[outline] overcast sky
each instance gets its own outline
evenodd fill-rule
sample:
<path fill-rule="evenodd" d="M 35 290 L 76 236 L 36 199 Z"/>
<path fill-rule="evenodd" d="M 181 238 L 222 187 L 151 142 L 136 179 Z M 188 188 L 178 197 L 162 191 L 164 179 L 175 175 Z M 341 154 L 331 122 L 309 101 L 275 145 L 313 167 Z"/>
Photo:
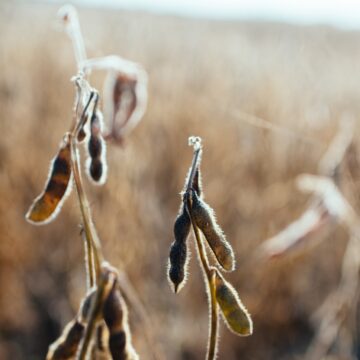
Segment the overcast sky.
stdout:
<path fill-rule="evenodd" d="M 348 29 L 360 29 L 360 0 L 73 0 L 72 4 L 87 4 L 91 6 L 113 7 L 129 9 L 143 10 L 161 13 L 166 13 L 190 16 L 224 19 L 247 19 L 268 20 L 292 22 L 303 24 L 325 23 Z M 49 1 L 54 2 L 63 3 L 63 1 L 53 0 Z"/>

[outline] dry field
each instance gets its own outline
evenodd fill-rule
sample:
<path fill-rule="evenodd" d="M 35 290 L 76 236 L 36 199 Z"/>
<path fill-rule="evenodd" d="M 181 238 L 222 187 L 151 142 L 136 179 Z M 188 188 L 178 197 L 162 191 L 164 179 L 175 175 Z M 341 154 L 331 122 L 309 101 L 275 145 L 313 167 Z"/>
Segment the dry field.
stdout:
<path fill-rule="evenodd" d="M 255 334 L 248 338 L 240 338 L 230 333 L 221 324 L 219 358 L 228 360 L 295 359 L 305 352 L 315 334 L 311 316 L 339 281 L 342 256 L 348 236 L 343 228 L 337 228 L 311 250 L 271 262 L 258 262 L 253 256 L 259 244 L 283 228 L 305 209 L 308 197 L 297 190 L 293 181 L 299 173 L 316 172 L 318 162 L 335 133 L 344 114 L 350 114 L 358 121 L 360 114 L 360 33 L 340 31 L 329 27 L 299 27 L 282 24 L 239 22 L 218 22 L 118 11 L 80 9 L 80 19 L 90 55 L 118 54 L 143 64 L 149 75 L 149 105 L 144 120 L 122 147 L 108 146 L 109 179 L 103 188 L 87 186 L 96 224 L 109 260 L 128 275 L 146 308 L 152 323 L 151 330 L 166 359 L 203 360 L 206 349 L 208 316 L 204 288 L 194 249 L 187 286 L 177 295 L 172 294 L 166 278 L 166 266 L 174 219 L 178 210 L 179 194 L 193 153 L 186 143 L 189 135 L 198 135 L 203 138 L 204 150 L 202 168 L 206 199 L 217 211 L 217 217 L 236 252 L 237 270 L 227 276 L 237 289 L 253 317 Z M 69 80 L 76 71 L 70 41 L 58 29 L 55 21 L 57 8 L 43 5 L 19 5 L 0 3 L 0 10 L 0 185 L 0 359 L 43 359 L 48 345 L 58 336 L 61 329 L 72 317 L 85 290 L 82 243 L 79 234 L 80 213 L 73 193 L 56 220 L 48 226 L 34 227 L 25 222 L 24 215 L 33 198 L 41 191 L 47 175 L 49 161 L 56 153 L 59 140 L 71 121 L 73 88 Z M 142 325 L 136 317 L 130 317 L 135 346 L 143 359 L 150 359 Z M 348 201 L 359 210 L 360 173 L 355 165 L 351 182 L 357 191 Z M 289 131 L 263 129 L 248 123 L 255 115 Z M 355 134 L 355 152 L 358 144 L 358 125 Z M 100 77 L 94 77 L 94 83 L 101 87 Z M 338 354 L 342 351 L 335 345 L 332 350 Z"/>

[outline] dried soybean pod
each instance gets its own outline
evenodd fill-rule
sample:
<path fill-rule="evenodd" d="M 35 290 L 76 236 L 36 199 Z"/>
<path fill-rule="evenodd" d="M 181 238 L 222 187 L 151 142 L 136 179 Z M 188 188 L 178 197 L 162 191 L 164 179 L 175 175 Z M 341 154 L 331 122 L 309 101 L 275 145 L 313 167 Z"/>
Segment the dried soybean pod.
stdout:
<path fill-rule="evenodd" d="M 87 173 L 90 179 L 96 184 L 102 185 L 101 184 L 105 183 L 107 171 L 106 160 L 106 145 L 101 133 L 103 126 L 103 120 L 102 115 L 100 111 L 96 109 L 92 115 L 91 120 L 90 126 L 91 132 L 88 142 L 88 149 L 89 157 L 86 164 Z"/>
<path fill-rule="evenodd" d="M 109 331 L 109 349 L 113 360 L 137 360 L 138 356 L 131 343 L 131 335 L 129 330 L 127 308 L 120 292 L 118 280 L 116 279 L 108 296 L 104 303 L 103 310 L 103 317 Z"/>
<path fill-rule="evenodd" d="M 64 140 L 64 141 L 56 157 L 51 162 L 49 175 L 45 189 L 42 194 L 37 197 L 26 214 L 26 219 L 31 223 L 40 225 L 48 223 L 55 218 L 67 196 L 71 190 L 72 175 L 71 162 L 70 141 L 68 135 Z"/>
<path fill-rule="evenodd" d="M 223 315 L 223 317 L 230 330 L 237 334 L 241 336 L 248 336 L 252 334 L 253 328 L 252 321 L 250 315 L 247 310 L 242 303 L 236 291 L 221 275 L 217 270 L 216 272 L 215 282 L 216 288 L 216 299 L 219 305 Z"/>
<path fill-rule="evenodd" d="M 234 254 L 231 245 L 226 239 L 224 233 L 216 222 L 214 212 L 197 194 L 196 191 L 192 191 L 192 201 L 191 212 L 196 224 L 203 233 L 218 262 L 225 270 L 230 271 L 234 270 L 235 264 Z"/>
<path fill-rule="evenodd" d="M 103 145 L 100 138 L 102 138 L 101 134 L 103 127 L 103 117 L 101 112 L 97 109 L 96 108 L 91 117 L 90 126 L 90 131 L 91 133 L 90 138 L 88 144 L 88 149 L 90 157 L 95 158 L 100 156 L 102 151 L 102 145 Z"/>
<path fill-rule="evenodd" d="M 181 288 L 184 284 L 186 279 L 187 274 L 186 270 L 187 266 L 188 258 L 187 239 L 190 232 L 191 226 L 191 221 L 189 215 L 186 210 L 183 204 L 181 210 L 177 217 L 174 226 L 174 232 L 175 240 L 171 245 L 169 257 L 169 268 L 168 272 L 169 280 L 173 283 L 174 287 L 174 292 L 177 293 Z"/>
<path fill-rule="evenodd" d="M 45 360 L 58 360 L 73 359 L 77 352 L 79 345 L 84 333 L 85 327 L 80 321 L 76 320 L 72 320 L 65 328 L 60 338 L 50 346 Z"/>

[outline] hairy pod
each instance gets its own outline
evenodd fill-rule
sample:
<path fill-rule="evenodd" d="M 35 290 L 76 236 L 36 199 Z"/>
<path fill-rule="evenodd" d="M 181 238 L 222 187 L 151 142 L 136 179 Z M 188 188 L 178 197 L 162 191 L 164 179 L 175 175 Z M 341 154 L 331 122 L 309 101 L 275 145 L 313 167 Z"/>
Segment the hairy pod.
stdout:
<path fill-rule="evenodd" d="M 113 360 L 134 360 L 139 358 L 131 343 L 131 335 L 129 330 L 127 308 L 125 303 L 121 295 L 118 281 L 116 280 L 107 298 L 104 303 L 103 310 L 103 317 L 109 331 L 109 349 Z"/>
<path fill-rule="evenodd" d="M 253 328 L 252 321 L 250 315 L 247 310 L 242 303 L 235 289 L 222 277 L 218 271 L 216 271 L 215 283 L 216 289 L 216 300 L 219 305 L 223 315 L 223 317 L 230 330 L 237 334 L 241 336 L 247 336 L 252 334 Z"/>
<path fill-rule="evenodd" d="M 191 226 L 191 221 L 189 215 L 186 210 L 184 205 L 182 209 L 177 217 L 174 226 L 174 234 L 175 240 L 171 245 L 169 257 L 169 268 L 168 272 L 169 280 L 173 283 L 174 287 L 174 292 L 177 293 L 181 288 L 184 284 L 186 277 L 186 271 L 188 255 L 187 243 L 187 239 L 190 232 Z"/>
<path fill-rule="evenodd" d="M 93 114 L 91 118 L 90 127 L 90 135 L 87 146 L 89 156 L 86 163 L 87 167 L 87 173 L 92 181 L 96 184 L 103 184 L 106 179 L 107 168 L 106 161 L 106 145 L 104 140 L 102 136 L 102 130 L 103 124 L 102 115 L 100 111 L 96 110 Z"/>
<path fill-rule="evenodd" d="M 49 176 L 43 193 L 36 198 L 27 213 L 26 218 L 29 222 L 40 225 L 48 223 L 55 218 L 71 189 L 71 181 L 72 175 L 71 160 L 70 141 L 69 137 L 66 137 L 57 155 L 51 162 Z"/>
<path fill-rule="evenodd" d="M 234 270 L 235 264 L 234 254 L 231 245 L 226 239 L 224 233 L 216 222 L 214 212 L 210 206 L 208 205 L 198 196 L 196 191 L 192 191 L 192 201 L 191 212 L 196 224 L 203 233 L 218 262 L 225 270 L 230 271 Z"/>
<path fill-rule="evenodd" d="M 73 320 L 66 326 L 61 337 L 57 341 L 50 345 L 46 360 L 58 360 L 73 359 L 77 352 L 79 345 L 84 333 L 85 327 L 81 322 L 77 320 Z"/>

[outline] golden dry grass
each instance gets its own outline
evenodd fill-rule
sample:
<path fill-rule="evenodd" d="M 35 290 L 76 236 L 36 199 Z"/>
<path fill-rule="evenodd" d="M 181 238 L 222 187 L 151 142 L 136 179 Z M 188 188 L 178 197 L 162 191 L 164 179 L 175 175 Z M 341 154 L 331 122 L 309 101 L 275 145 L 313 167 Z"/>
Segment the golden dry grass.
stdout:
<path fill-rule="evenodd" d="M 128 140 L 124 148 L 108 146 L 109 181 L 103 188 L 88 187 L 94 217 L 108 257 L 112 264 L 125 270 L 139 293 L 151 317 L 154 335 L 164 350 L 167 359 L 204 359 L 208 317 L 203 286 L 194 255 L 191 263 L 188 283 L 178 296 L 172 294 L 166 278 L 166 266 L 174 219 L 177 212 L 183 180 L 191 160 L 191 150 L 187 145 L 187 137 L 194 134 L 203 137 L 204 153 L 202 167 L 206 199 L 217 211 L 217 217 L 236 251 L 237 271 L 229 276 L 254 318 L 254 335 L 244 340 L 233 335 L 221 326 L 220 359 L 289 359 L 304 352 L 312 336 L 310 316 L 337 284 L 346 235 L 342 229 L 337 230 L 315 249 L 298 257 L 269 264 L 255 264 L 251 256 L 261 242 L 281 229 L 303 210 L 307 199 L 295 189 L 293 181 L 297 174 L 314 171 L 343 114 L 350 113 L 358 117 L 360 110 L 360 44 L 358 32 L 343 32 L 327 27 L 297 27 L 279 24 L 213 22 L 117 11 L 83 10 L 80 17 L 90 55 L 118 54 L 141 63 L 149 73 L 149 107 L 143 121 Z M 47 175 L 49 161 L 56 153 L 59 140 L 70 124 L 73 94 L 70 77 L 76 72 L 70 41 L 54 27 L 57 8 L 43 5 L 8 5 L 0 4 L 0 129 L 2 136 L 0 146 L 0 359 L 43 359 L 49 343 L 57 337 L 62 326 L 70 320 L 84 291 L 83 251 L 78 224 L 81 218 L 73 195 L 51 226 L 33 227 L 25 222 L 24 215 L 33 198 L 41 191 Z M 291 130 L 302 137 L 257 128 L 244 121 L 245 114 L 254 115 Z M 142 330 L 136 319 L 131 319 L 135 346 L 144 360 L 148 358 Z M 359 199 L 350 199 L 355 208 Z M 102 84 L 96 76 L 94 84 Z"/>

